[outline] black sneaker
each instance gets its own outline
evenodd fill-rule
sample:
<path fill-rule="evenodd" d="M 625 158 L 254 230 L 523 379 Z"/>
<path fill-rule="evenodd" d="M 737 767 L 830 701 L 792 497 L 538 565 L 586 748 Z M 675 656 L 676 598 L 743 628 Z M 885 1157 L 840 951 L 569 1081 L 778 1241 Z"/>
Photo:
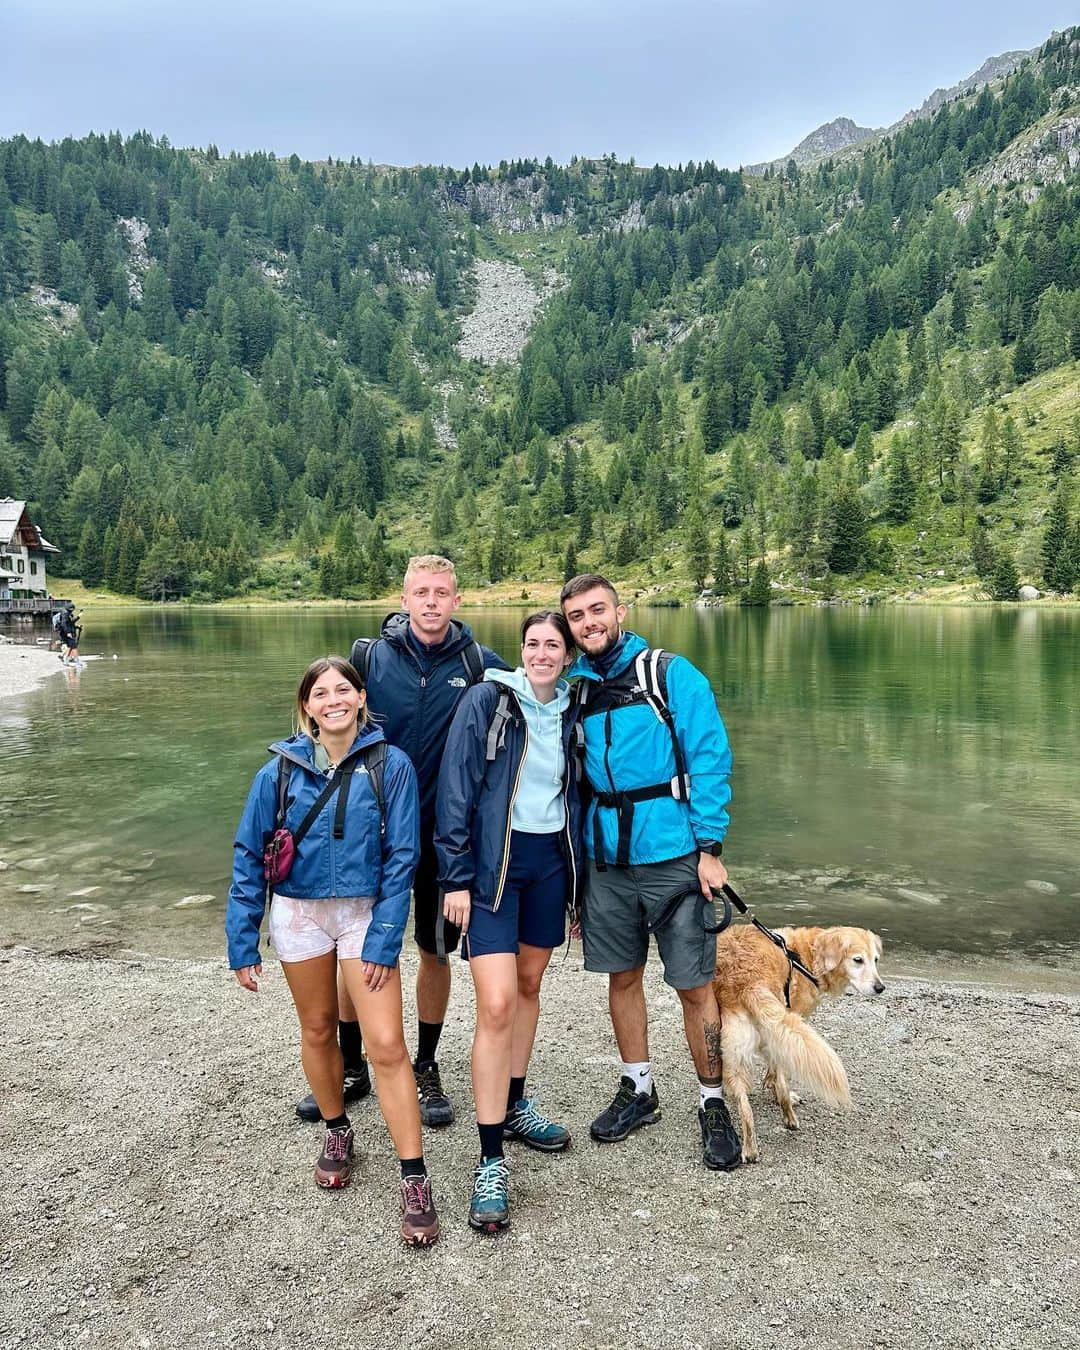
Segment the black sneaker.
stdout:
<path fill-rule="evenodd" d="M 713 1170 L 732 1170 L 741 1164 L 741 1143 L 724 1101 L 721 1097 L 707 1099 L 704 1108 L 699 1108 L 698 1116 L 703 1140 L 703 1160 L 706 1167 Z"/>
<path fill-rule="evenodd" d="M 414 1068 L 421 1119 L 425 1127 L 443 1127 L 453 1123 L 455 1116 L 454 1109 L 450 1100 L 443 1090 L 437 1062 L 432 1061 L 415 1064 Z"/>
<path fill-rule="evenodd" d="M 346 1068 L 344 1079 L 344 1101 L 347 1105 L 367 1097 L 371 1091 L 371 1080 L 367 1060 L 363 1058 L 357 1068 Z M 298 1117 L 309 1122 L 317 1122 L 322 1118 L 313 1094 L 309 1094 L 296 1104 L 295 1110 Z"/>
<path fill-rule="evenodd" d="M 627 1076 L 622 1076 L 617 1094 L 610 1105 L 591 1123 L 590 1133 L 597 1142 L 616 1142 L 626 1138 L 635 1128 L 658 1122 L 662 1117 L 654 1084 L 649 1094 L 636 1092 L 633 1080 Z"/>

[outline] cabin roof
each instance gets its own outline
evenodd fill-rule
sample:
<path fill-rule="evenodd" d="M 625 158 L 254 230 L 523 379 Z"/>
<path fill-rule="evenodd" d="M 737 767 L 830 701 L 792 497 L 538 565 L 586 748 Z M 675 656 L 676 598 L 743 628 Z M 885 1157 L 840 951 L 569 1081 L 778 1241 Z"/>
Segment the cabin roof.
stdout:
<path fill-rule="evenodd" d="M 45 539 L 38 527 L 31 522 L 27 514 L 25 501 L 9 498 L 0 498 L 0 548 L 11 544 L 15 535 L 19 533 L 22 537 L 17 540 L 18 544 L 34 551 L 57 553 L 61 551 Z"/>

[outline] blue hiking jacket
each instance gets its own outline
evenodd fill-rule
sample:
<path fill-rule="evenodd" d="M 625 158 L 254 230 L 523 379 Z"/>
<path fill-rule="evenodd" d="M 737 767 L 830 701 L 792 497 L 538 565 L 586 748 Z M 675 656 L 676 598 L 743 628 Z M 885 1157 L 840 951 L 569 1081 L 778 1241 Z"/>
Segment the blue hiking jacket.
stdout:
<path fill-rule="evenodd" d="M 705 676 L 686 658 L 673 655 L 666 672 L 667 700 L 692 784 L 689 804 L 668 795 L 634 804 L 629 863 L 635 865 L 667 861 L 697 850 L 701 844 L 723 841 L 729 822 L 731 750 L 712 690 Z M 608 793 L 624 792 L 672 780 L 677 771 L 670 733 L 647 703 L 638 702 L 589 713 L 600 686 L 625 672 L 649 645 L 639 635 L 628 632 L 622 651 L 602 678 L 585 654 L 580 656 L 568 672 L 568 679 L 583 678 L 594 682 L 582 721 L 585 749 L 585 778 L 594 791 Z M 604 857 L 609 866 L 616 859 L 618 843 L 618 809 L 589 800 L 583 836 L 587 855 L 594 859 L 594 829 L 598 813 Z"/>
<path fill-rule="evenodd" d="M 509 861 L 512 807 L 528 742 L 528 724 L 513 689 L 508 689 L 510 719 L 505 726 L 505 740 L 492 762 L 486 760 L 488 733 L 504 684 L 486 681 L 467 690 L 451 726 L 438 785 L 435 843 L 439 864 L 439 881 L 444 890 L 469 889 L 472 903 L 484 909 L 498 910 Z M 574 907 L 581 875 L 581 812 L 571 740 L 575 709 L 572 703 L 563 715 L 561 730 L 565 762 L 563 783 L 566 817 L 561 836 L 572 883 L 566 901 L 568 908 Z"/>
<path fill-rule="evenodd" d="M 476 640 L 467 624 L 452 620 L 447 638 L 434 652 L 422 654 L 409 638 L 409 621 L 406 613 L 391 614 L 382 625 L 381 636 L 372 643 L 369 655 L 367 688 L 368 704 L 390 744 L 406 752 L 416 769 L 419 786 L 422 833 L 433 829 L 437 781 L 445 744 L 457 706 L 469 683 L 461 652 Z M 505 662 L 491 649 L 481 646 L 483 668 L 510 669 Z"/>
<path fill-rule="evenodd" d="M 299 899 L 374 897 L 372 920 L 363 945 L 362 959 L 384 965 L 397 964 L 409 911 L 411 886 L 419 854 L 418 798 L 415 772 L 406 754 L 389 745 L 384 766 L 385 832 L 381 834 L 378 802 L 362 764 L 352 775 L 342 840 L 333 839 L 333 822 L 341 787 L 332 795 L 301 842 L 288 877 L 276 887 L 280 894 Z M 312 741 L 303 733 L 271 745 L 272 759 L 256 773 L 235 837 L 233 876 L 225 915 L 230 968 L 234 969 L 259 964 L 259 932 L 265 909 L 266 885 L 263 875 L 263 849 L 276 825 L 280 755 L 292 761 L 283 825 L 295 832 L 327 782 L 327 776 L 315 767 Z M 353 756 L 385 737 L 379 726 L 362 727 L 348 755 Z"/>

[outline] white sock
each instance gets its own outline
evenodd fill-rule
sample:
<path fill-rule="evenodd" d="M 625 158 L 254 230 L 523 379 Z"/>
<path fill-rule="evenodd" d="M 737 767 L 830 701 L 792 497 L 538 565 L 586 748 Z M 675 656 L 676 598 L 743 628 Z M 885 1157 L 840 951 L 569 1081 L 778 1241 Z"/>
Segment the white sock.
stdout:
<path fill-rule="evenodd" d="M 720 1084 L 705 1084 L 699 1078 L 700 1107 L 704 1111 L 707 1101 L 722 1097 L 722 1089 Z"/>
<path fill-rule="evenodd" d="M 635 1085 L 635 1090 L 639 1093 L 650 1094 L 653 1087 L 653 1079 L 650 1061 L 632 1063 L 622 1062 L 622 1074 L 631 1079 Z"/>

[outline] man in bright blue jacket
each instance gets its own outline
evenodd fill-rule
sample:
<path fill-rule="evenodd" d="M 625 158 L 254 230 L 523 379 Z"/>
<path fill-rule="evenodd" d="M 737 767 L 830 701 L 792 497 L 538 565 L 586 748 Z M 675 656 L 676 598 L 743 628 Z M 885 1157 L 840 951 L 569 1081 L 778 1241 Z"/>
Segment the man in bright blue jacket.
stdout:
<path fill-rule="evenodd" d="M 720 854 L 729 819 L 731 751 L 707 678 L 683 657 L 652 654 L 643 638 L 621 629 L 626 612 L 612 584 L 602 576 L 586 573 L 567 582 L 561 593 L 562 608 L 581 655 L 567 675 L 585 682 L 579 690 L 584 747 L 585 842 L 588 861 L 582 928 L 586 968 L 609 975 L 609 1008 L 624 1068 L 616 1097 L 590 1126 L 597 1142 L 614 1142 L 661 1117 L 648 1051 L 648 1028 L 643 979 L 651 932 L 655 934 L 666 981 L 681 997 L 686 1037 L 699 1079 L 699 1114 L 705 1166 L 726 1171 L 739 1165 L 741 1145 L 722 1097 L 721 1019 L 712 986 L 715 969 L 715 938 L 706 926 L 712 910 L 704 901 L 728 879 Z"/>
<path fill-rule="evenodd" d="M 378 638 L 356 640 L 350 658 L 365 680 L 369 708 L 390 744 L 406 752 L 416 769 L 420 796 L 420 854 L 413 886 L 414 934 L 420 954 L 416 988 L 418 1039 L 415 1067 L 422 1120 L 426 1127 L 449 1125 L 454 1119 L 453 1105 L 442 1087 L 436 1053 L 450 996 L 451 976 L 445 953 L 453 951 L 461 937 L 457 927 L 444 925 L 444 953 L 440 953 L 438 863 L 434 846 L 436 785 L 447 737 L 460 699 L 468 687 L 482 680 L 485 668 L 510 669 L 494 651 L 476 642 L 469 627 L 451 617 L 461 602 L 454 563 L 441 555 L 422 555 L 409 559 L 401 595 L 402 612 L 387 616 Z M 339 980 L 339 1033 L 346 1064 L 346 1102 L 365 1096 L 371 1087 L 354 1008 Z M 306 1119 L 318 1119 L 318 1109 L 311 1095 L 297 1104 L 297 1113 Z"/>

